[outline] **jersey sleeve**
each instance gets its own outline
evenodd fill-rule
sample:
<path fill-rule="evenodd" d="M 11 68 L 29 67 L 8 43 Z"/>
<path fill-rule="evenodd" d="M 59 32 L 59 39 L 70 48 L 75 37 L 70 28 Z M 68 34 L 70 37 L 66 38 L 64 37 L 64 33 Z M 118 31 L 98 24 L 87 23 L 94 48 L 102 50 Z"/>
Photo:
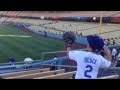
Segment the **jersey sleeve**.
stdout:
<path fill-rule="evenodd" d="M 75 61 L 79 60 L 78 59 L 81 55 L 81 51 L 69 51 L 69 56 L 68 54 L 69 58 L 70 59 Z"/>
<path fill-rule="evenodd" d="M 106 60 L 108 59 L 102 58 L 101 68 L 102 66 L 103 68 L 106 67 L 110 67 L 111 65 L 111 61 Z"/>

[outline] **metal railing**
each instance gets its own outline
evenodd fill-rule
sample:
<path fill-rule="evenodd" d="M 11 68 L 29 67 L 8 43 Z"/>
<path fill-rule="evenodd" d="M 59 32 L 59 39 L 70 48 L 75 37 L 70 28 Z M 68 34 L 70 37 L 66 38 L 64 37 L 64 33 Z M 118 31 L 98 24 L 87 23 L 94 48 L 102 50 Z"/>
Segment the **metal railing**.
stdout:
<path fill-rule="evenodd" d="M 41 60 L 44 60 L 44 56 L 48 54 L 52 54 L 63 53 L 67 53 L 67 51 L 54 51 L 52 52 L 43 52 L 41 55 Z M 87 49 L 83 48 L 85 49 L 75 49 L 79 51 L 80 50 L 85 51 Z M 73 49 L 73 51 L 74 51 L 74 50 Z"/>
<path fill-rule="evenodd" d="M 110 76 L 99 77 L 98 79 L 119 79 L 119 75 L 108 75 Z"/>

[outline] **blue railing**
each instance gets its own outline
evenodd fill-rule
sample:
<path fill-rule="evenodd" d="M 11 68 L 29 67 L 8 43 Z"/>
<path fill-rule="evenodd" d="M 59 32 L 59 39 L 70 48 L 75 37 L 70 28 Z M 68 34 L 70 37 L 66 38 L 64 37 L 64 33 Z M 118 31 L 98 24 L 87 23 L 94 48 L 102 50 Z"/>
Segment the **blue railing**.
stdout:
<path fill-rule="evenodd" d="M 62 61 L 68 60 L 68 57 L 66 56 L 62 57 L 61 57 L 55 60 L 53 59 L 48 60 L 44 61 L 40 60 L 36 61 L 33 62 L 31 66 L 33 68 L 40 68 L 42 64 L 51 64 L 53 62 L 58 62 L 59 65 L 61 65 Z M 15 63 L 14 65 L 9 65 L 3 64 L 5 65 L 0 66 L 0 73 L 4 73 L 2 72 L 6 73 L 4 72 L 9 72 L 23 69 L 24 71 L 24 62 L 20 62 L 20 64 L 16 63 L 18 64 Z"/>

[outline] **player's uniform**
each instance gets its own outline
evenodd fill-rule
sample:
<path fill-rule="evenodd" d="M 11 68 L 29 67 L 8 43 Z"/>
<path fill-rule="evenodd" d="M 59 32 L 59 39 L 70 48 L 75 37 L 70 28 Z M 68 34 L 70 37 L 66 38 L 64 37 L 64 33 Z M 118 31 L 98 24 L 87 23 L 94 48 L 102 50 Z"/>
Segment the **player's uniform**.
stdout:
<path fill-rule="evenodd" d="M 103 57 L 100 55 L 95 54 L 91 52 L 81 51 L 70 51 L 68 56 L 70 56 L 68 57 L 72 60 L 75 60 L 77 63 L 77 69 L 75 79 L 91 79 L 89 78 L 93 79 L 97 78 L 99 68 L 102 67 L 109 67 L 111 64 L 111 62 L 107 60 Z"/>

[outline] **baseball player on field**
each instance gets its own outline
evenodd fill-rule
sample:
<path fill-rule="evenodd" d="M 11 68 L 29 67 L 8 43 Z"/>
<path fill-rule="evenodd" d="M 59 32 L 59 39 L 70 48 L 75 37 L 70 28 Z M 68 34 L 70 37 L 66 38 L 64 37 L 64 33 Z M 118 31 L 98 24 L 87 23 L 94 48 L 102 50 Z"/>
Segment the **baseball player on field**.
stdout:
<path fill-rule="evenodd" d="M 72 43 L 69 42 L 71 42 L 68 38 L 66 41 L 67 45 L 66 43 L 67 53 L 69 57 L 69 59 L 73 60 L 77 62 L 77 69 L 75 77 L 75 79 L 96 79 L 97 77 L 99 68 L 104 67 L 110 67 L 111 65 L 111 57 L 110 50 L 105 46 L 104 45 L 104 41 L 98 36 L 89 35 L 88 37 L 87 35 L 87 40 L 88 42 L 87 47 L 87 51 L 81 51 L 71 50 Z M 101 54 L 100 56 L 100 51 L 103 49 L 106 56 L 106 58 L 104 58 Z"/>

